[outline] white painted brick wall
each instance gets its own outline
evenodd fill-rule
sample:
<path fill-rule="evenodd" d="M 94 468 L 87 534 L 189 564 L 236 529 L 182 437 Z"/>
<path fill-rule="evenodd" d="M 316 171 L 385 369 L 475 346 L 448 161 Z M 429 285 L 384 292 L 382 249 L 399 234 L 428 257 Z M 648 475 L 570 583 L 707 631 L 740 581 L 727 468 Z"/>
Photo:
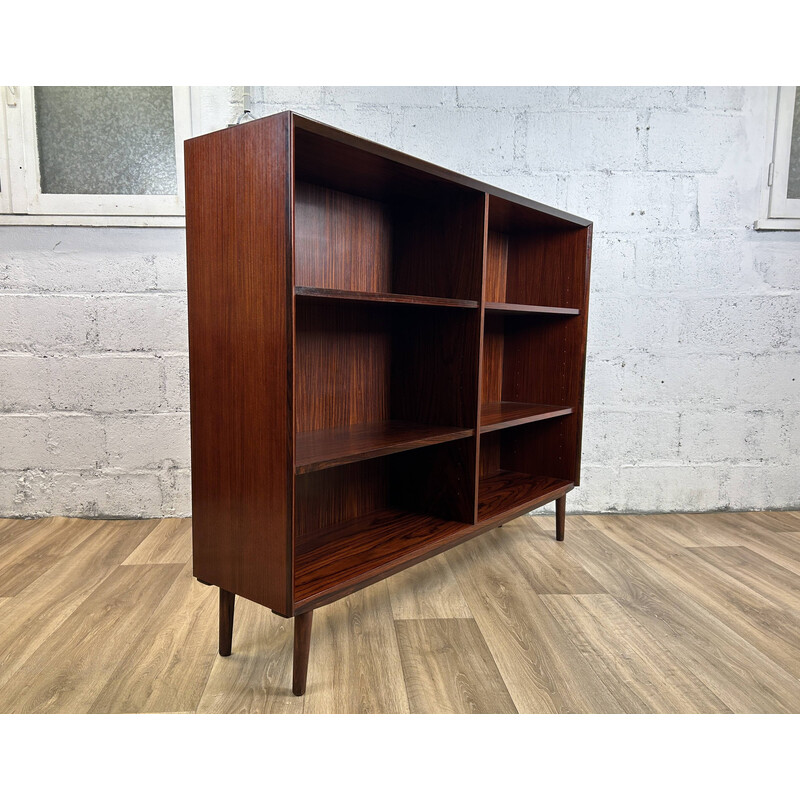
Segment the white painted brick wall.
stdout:
<path fill-rule="evenodd" d="M 655 511 L 799 507 L 800 496 L 800 232 L 753 232 L 765 145 L 766 89 L 731 87 L 256 87 L 252 93 L 257 116 L 288 108 L 595 220 L 582 486 L 571 495 L 570 509 L 592 511 Z M 0 227 L 0 515 L 158 516 L 190 513 L 189 437 L 184 232 L 172 229 Z M 204 131 L 222 127 L 237 116 L 239 90 L 216 86 L 202 91 L 200 110 Z"/>

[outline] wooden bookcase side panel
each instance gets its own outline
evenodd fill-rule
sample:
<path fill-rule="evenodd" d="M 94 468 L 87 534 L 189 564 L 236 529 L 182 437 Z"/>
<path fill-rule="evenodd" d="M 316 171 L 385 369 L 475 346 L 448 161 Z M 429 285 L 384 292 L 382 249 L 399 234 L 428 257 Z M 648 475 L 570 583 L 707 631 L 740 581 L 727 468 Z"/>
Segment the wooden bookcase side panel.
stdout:
<path fill-rule="evenodd" d="M 573 333 L 579 338 L 580 357 L 580 374 L 577 380 L 577 389 L 579 397 L 575 412 L 574 430 L 576 435 L 575 450 L 575 463 L 572 480 L 576 487 L 580 485 L 581 460 L 582 452 L 583 417 L 587 347 L 590 287 L 593 224 L 589 224 L 583 231 L 581 236 L 582 250 L 576 253 L 576 258 L 579 262 L 583 273 L 583 295 L 581 307 L 582 327 Z"/>
<path fill-rule="evenodd" d="M 186 220 L 189 330 L 194 574 L 202 580 L 286 614 L 293 613 L 292 513 L 293 509 L 292 356 L 292 305 L 290 120 L 287 114 L 186 141 Z"/>

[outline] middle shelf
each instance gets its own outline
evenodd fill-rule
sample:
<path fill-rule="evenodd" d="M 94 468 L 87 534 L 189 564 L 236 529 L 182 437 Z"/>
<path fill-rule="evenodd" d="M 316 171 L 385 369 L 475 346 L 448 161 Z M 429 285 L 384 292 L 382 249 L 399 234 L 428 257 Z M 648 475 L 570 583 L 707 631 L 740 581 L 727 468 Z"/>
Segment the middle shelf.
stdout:
<path fill-rule="evenodd" d="M 481 433 L 484 433 L 512 426 L 549 419 L 573 413 L 573 407 L 565 406 L 504 401 L 499 402 L 483 402 L 481 409 Z"/>
<path fill-rule="evenodd" d="M 474 432 L 470 429 L 428 425 L 400 420 L 382 420 L 337 428 L 298 433 L 296 437 L 295 473 L 301 474 L 412 449 L 468 437 Z"/>

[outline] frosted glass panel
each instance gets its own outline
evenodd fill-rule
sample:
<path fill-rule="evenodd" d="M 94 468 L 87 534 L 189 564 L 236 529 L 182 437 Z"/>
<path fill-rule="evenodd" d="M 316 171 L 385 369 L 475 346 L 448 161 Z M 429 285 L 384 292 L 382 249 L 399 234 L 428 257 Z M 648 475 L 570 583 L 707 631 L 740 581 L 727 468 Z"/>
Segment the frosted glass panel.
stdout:
<path fill-rule="evenodd" d="M 81 194 L 176 195 L 177 189 L 172 94 L 171 87 L 137 87 L 35 87 L 35 103 L 42 192 L 46 194 Z"/>
<path fill-rule="evenodd" d="M 789 176 L 787 194 L 787 199 L 800 199 L 800 86 L 795 91 L 795 101 L 793 119 L 791 147 L 789 163 Z"/>

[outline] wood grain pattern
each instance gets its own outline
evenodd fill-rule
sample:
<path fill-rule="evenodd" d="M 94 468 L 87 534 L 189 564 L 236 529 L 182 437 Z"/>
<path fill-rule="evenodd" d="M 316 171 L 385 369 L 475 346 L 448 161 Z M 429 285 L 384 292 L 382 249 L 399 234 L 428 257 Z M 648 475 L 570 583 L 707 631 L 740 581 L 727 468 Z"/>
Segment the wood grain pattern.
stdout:
<path fill-rule="evenodd" d="M 790 571 L 800 575 L 800 538 L 796 521 L 786 512 L 771 518 L 765 518 L 765 524 L 759 524 L 757 517 L 749 516 L 746 512 L 742 514 L 697 514 L 675 515 L 681 517 L 673 524 L 664 523 L 663 530 L 669 538 L 686 546 L 744 546 L 769 558 Z"/>
<path fill-rule="evenodd" d="M 152 563 L 176 563 L 185 564 L 191 557 L 191 518 L 169 518 L 158 521 L 141 545 L 125 560 L 124 565 Z"/>
<path fill-rule="evenodd" d="M 484 522 L 520 513 L 529 508 L 544 504 L 567 492 L 572 488 L 572 484 L 566 481 L 544 476 L 534 476 L 507 470 L 501 470 L 494 473 L 481 476 L 479 484 L 478 518 Z"/>
<path fill-rule="evenodd" d="M 295 384 L 296 406 L 296 430 L 300 432 L 339 428 L 391 419 L 390 390 L 394 308 L 388 310 L 368 304 L 301 303 L 296 308 L 296 363 Z"/>
<path fill-rule="evenodd" d="M 480 431 L 484 433 L 516 425 L 558 417 L 572 413 L 572 408 L 568 406 L 556 406 L 527 403 L 506 402 L 486 402 L 481 405 Z"/>
<path fill-rule="evenodd" d="M 800 575 L 788 570 L 766 557 L 745 547 L 707 547 L 690 549 L 692 554 L 707 562 L 777 605 L 787 609 L 794 608 L 800 595 Z M 800 531 L 795 538 L 800 539 Z"/>
<path fill-rule="evenodd" d="M 304 712 L 312 713 L 408 713 L 409 707 L 387 587 L 382 583 L 347 597 L 342 601 L 315 611 L 313 644 L 309 665 Z"/>
<path fill-rule="evenodd" d="M 558 315 L 574 316 L 580 314 L 580 309 L 554 306 L 528 305 L 516 303 L 494 302 L 486 302 L 485 307 L 486 313 L 525 314 Z"/>
<path fill-rule="evenodd" d="M 441 543 L 450 541 L 469 528 L 465 524 L 393 509 L 387 509 L 348 521 L 319 532 L 313 541 L 303 545 L 297 554 L 296 607 L 302 609 L 319 605 L 372 579 L 376 579 L 424 557 Z"/>
<path fill-rule="evenodd" d="M 287 614 L 292 612 L 292 533 L 294 453 L 292 424 L 293 306 L 291 138 L 290 115 L 282 114 L 185 141 L 187 270 L 189 333 L 194 570 L 198 578 Z"/>
<path fill-rule="evenodd" d="M 63 713 L 87 713 L 94 697 L 105 682 L 108 672 L 124 660 L 132 648 L 136 636 L 147 624 L 155 609 L 180 572 L 180 565 L 136 565 L 117 567 L 45 641 L 17 670 L 0 690 L 0 706 L 12 701 L 19 712 L 26 713 L 58 712 Z"/>
<path fill-rule="evenodd" d="M 525 516 L 507 523 L 502 530 L 502 549 L 515 559 L 519 569 L 534 592 L 541 595 L 567 594 L 571 595 L 598 594 L 604 591 L 600 583 L 573 559 L 568 547 L 554 547 L 552 533 L 543 534 L 530 516 Z"/>
<path fill-rule="evenodd" d="M 653 568 L 637 559 L 620 546 L 601 534 L 576 530 L 571 533 L 569 545 L 571 553 L 638 622 L 667 647 L 735 713 L 750 713 L 757 711 L 775 713 L 797 713 L 800 703 L 796 679 L 755 647 L 725 625 L 710 611 L 677 589 L 673 583 Z"/>
<path fill-rule="evenodd" d="M 296 180 L 294 195 L 295 233 L 295 269 L 297 285 L 348 292 L 389 294 L 393 291 L 392 260 L 393 225 L 391 208 L 388 204 L 309 183 Z"/>
<path fill-rule="evenodd" d="M 554 515 L 523 517 L 317 612 L 307 694 L 299 699 L 291 694 L 293 623 L 248 600 L 237 599 L 236 648 L 227 660 L 215 655 L 217 589 L 192 580 L 188 565 L 121 565 L 136 551 L 160 558 L 162 535 L 154 521 L 104 521 L 87 536 L 17 595 L 0 599 L 0 713 L 80 711 L 127 713 L 361 711 L 409 709 L 395 620 L 476 620 L 478 634 L 455 635 L 445 622 L 443 645 L 458 641 L 463 652 L 432 655 L 449 665 L 483 659 L 487 649 L 516 708 L 522 712 L 731 711 L 751 713 L 797 712 L 800 614 L 796 573 L 782 566 L 790 543 L 799 537 L 796 514 L 711 514 L 663 516 L 570 516 L 570 535 L 563 546 L 553 542 Z M 456 684 L 455 698 L 465 706 L 497 713 L 507 708 L 492 671 L 477 667 Z M 423 673 L 413 689 L 415 711 L 438 712 L 454 701 L 450 689 L 431 687 Z M 778 536 L 774 549 L 764 538 L 757 553 L 744 544 L 692 547 L 692 541 L 740 541 L 753 532 Z M 24 553 L 42 522 L 16 519 L 9 526 Z M 425 627 L 421 634 L 421 652 L 437 638 Z M 57 520 L 47 523 L 53 536 L 60 535 Z"/>
<path fill-rule="evenodd" d="M 293 637 L 293 620 L 279 617 L 259 605 L 237 597 L 237 630 L 234 651 L 230 657 L 224 658 L 214 655 L 212 668 L 197 708 L 197 713 L 303 713 L 303 698 L 294 697 L 291 690 Z M 212 615 L 214 625 L 217 618 Z"/>
<path fill-rule="evenodd" d="M 81 543 L 57 560 L 50 568 L 7 603 L 3 610 L 3 623 L 0 627 L 0 687 L 59 629 L 101 582 L 129 556 L 153 529 L 156 523 L 152 520 L 132 520 L 106 521 L 95 531 L 92 521 L 82 520 L 77 523 L 92 532 Z M 20 530 L 29 527 L 33 530 L 39 527 L 38 522 L 21 521 Z M 59 536 L 57 528 L 50 531 L 52 536 Z"/>
<path fill-rule="evenodd" d="M 78 519 L 57 517 L 38 521 L 19 540 L 13 535 L 0 551 L 0 596 L 14 596 L 24 589 L 48 570 L 95 531 L 103 525 L 101 521 L 93 521 L 87 524 Z"/>
<path fill-rule="evenodd" d="M 435 707 L 441 713 L 515 713 L 516 709 L 494 661 L 473 619 L 412 619 L 396 621 L 397 635 L 411 712 L 420 714 Z"/>
<path fill-rule="evenodd" d="M 715 565 L 713 555 L 706 560 L 697 557 L 696 549 L 676 549 L 674 545 L 654 536 L 645 536 L 624 517 L 606 520 L 598 519 L 593 524 L 607 536 L 636 555 L 643 562 L 657 566 L 662 574 L 686 595 L 693 598 L 744 639 L 751 643 L 790 673 L 800 678 L 800 618 L 783 606 L 771 602 L 764 596 L 747 585 L 747 580 L 740 581 Z M 794 575 L 774 565 L 774 569 L 767 567 L 771 575 Z M 706 552 L 721 549 L 746 551 L 746 548 L 706 548 Z M 736 560 L 735 556 L 729 554 L 729 561 Z"/>
<path fill-rule="evenodd" d="M 429 425 L 399 420 L 381 420 L 375 422 L 361 423 L 347 427 L 298 433 L 296 439 L 296 473 L 300 474 L 380 456 L 458 439 L 470 436 L 473 430 Z"/>
<path fill-rule="evenodd" d="M 468 618 L 472 615 L 444 554 L 442 554 L 411 567 L 387 579 L 394 619 Z"/>
<path fill-rule="evenodd" d="M 625 611 L 613 598 L 606 595 L 543 595 L 542 600 L 558 622 L 606 685 L 611 686 L 626 713 L 724 713 L 730 710 L 717 696 Z"/>
<path fill-rule="evenodd" d="M 216 611 L 217 593 L 213 587 L 204 586 L 193 578 L 191 564 L 187 563 L 156 608 L 147 625 L 134 635 L 134 641 L 126 659 L 114 668 L 89 709 L 91 713 L 191 713 L 197 709 L 216 658 L 215 647 L 217 638 Z"/>
<path fill-rule="evenodd" d="M 332 299 L 347 302 L 356 302 L 432 306 L 458 308 L 478 308 L 478 301 L 436 297 L 379 292 L 352 291 L 301 286 L 295 286 L 295 296 L 302 297 Z"/>
<path fill-rule="evenodd" d="M 622 713 L 622 706 L 587 663 L 564 630 L 559 626 L 520 570 L 517 559 L 504 549 L 504 529 L 474 540 L 448 553 L 447 557 L 482 634 L 502 676 L 517 710 L 521 713 Z"/>

